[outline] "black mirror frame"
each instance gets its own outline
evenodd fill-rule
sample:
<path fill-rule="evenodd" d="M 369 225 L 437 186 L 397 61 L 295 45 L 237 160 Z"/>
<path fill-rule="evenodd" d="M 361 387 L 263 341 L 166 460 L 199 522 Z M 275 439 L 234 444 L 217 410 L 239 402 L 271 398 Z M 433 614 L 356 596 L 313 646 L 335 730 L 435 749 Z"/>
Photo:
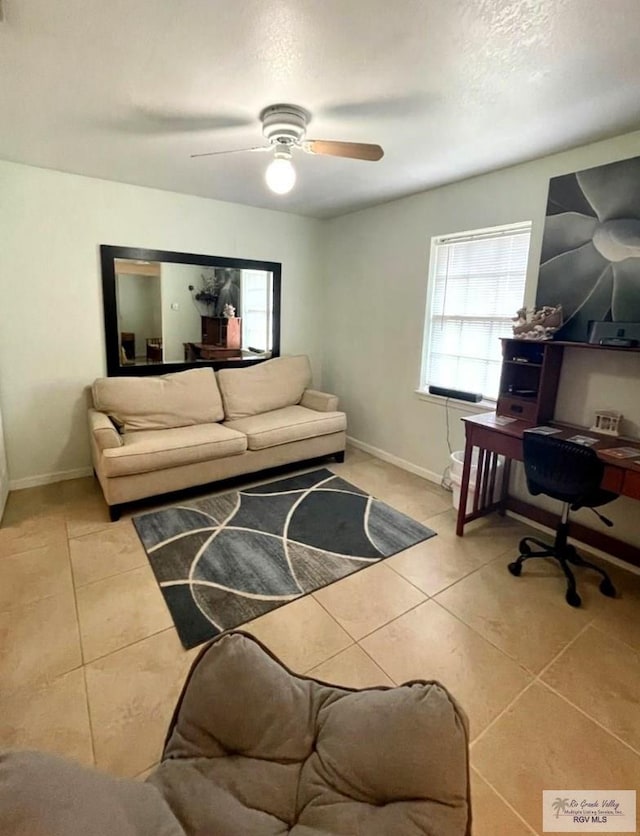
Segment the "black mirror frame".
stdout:
<path fill-rule="evenodd" d="M 156 375 L 209 366 L 215 369 L 244 367 L 263 362 L 266 358 L 257 357 L 253 359 L 163 363 L 135 366 L 121 366 L 120 361 L 115 268 L 115 259 L 182 263 L 206 267 L 225 267 L 261 270 L 272 273 L 272 344 L 271 357 L 278 357 L 280 353 L 281 263 L 195 254 L 108 245 L 100 245 L 107 369 L 107 376 L 125 376 Z"/>

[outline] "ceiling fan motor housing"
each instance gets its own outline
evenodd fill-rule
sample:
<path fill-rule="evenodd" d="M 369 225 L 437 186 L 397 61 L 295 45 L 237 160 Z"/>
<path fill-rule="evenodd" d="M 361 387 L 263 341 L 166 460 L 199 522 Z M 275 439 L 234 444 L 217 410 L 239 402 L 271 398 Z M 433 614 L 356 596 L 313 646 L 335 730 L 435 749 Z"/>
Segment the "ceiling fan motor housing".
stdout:
<path fill-rule="evenodd" d="M 307 124 L 310 118 L 310 114 L 302 108 L 294 105 L 280 104 L 265 108 L 260 115 L 263 126 L 263 134 L 271 144 L 292 145 L 300 144 L 305 135 Z"/>

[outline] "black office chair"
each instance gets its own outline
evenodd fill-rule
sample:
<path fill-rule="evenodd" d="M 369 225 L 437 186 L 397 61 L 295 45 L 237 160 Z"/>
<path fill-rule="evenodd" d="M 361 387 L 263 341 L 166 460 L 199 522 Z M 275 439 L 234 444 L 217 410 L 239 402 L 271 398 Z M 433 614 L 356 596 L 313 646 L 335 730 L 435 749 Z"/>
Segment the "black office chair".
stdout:
<path fill-rule="evenodd" d="M 532 495 L 544 494 L 563 502 L 562 515 L 557 530 L 554 544 L 550 545 L 533 537 L 525 537 L 519 542 L 520 556 L 507 566 L 513 576 L 520 576 L 523 562 L 533 557 L 552 557 L 558 560 L 567 579 L 566 601 L 573 607 L 581 606 L 581 599 L 576 590 L 576 581 L 569 564 L 593 569 L 601 575 L 600 592 L 614 598 L 616 591 L 606 571 L 598 566 L 583 559 L 577 552 L 574 546 L 567 543 L 569 511 L 584 507 L 589 508 L 608 526 L 613 526 L 612 522 L 594 509 L 618 498 L 618 494 L 599 488 L 605 468 L 593 449 L 565 440 L 526 431 L 523 436 L 524 465 L 528 489 Z"/>

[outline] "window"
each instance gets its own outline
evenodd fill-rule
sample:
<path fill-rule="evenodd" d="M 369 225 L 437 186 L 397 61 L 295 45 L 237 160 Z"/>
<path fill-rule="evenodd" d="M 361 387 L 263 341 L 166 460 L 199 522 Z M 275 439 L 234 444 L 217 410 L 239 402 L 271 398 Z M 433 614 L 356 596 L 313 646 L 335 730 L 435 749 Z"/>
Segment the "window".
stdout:
<path fill-rule="evenodd" d="M 487 399 L 497 399 L 501 364 L 501 349 L 499 338 L 511 336 L 512 319 L 523 303 L 531 226 L 530 222 L 509 226 L 434 238 L 432 244 L 421 380 L 421 389 L 427 390 L 430 384 L 472 392 L 479 392 Z"/>
<path fill-rule="evenodd" d="M 242 269 L 241 274 L 241 301 L 242 309 L 240 314 L 242 318 L 242 347 L 246 349 L 250 346 L 261 351 L 271 351 L 271 324 L 272 274 L 261 271 Z M 268 278 L 265 283 L 265 274 Z"/>

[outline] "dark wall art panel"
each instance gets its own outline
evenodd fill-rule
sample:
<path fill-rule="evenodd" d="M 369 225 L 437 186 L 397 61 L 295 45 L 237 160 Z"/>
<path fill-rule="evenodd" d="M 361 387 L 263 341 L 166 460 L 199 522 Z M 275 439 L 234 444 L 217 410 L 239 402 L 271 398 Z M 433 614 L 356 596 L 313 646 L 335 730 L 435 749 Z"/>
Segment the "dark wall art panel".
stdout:
<path fill-rule="evenodd" d="M 536 307 L 563 305 L 565 324 L 556 335 L 557 340 L 587 341 L 590 321 L 640 322 L 640 157 L 625 160 L 550 179 L 536 302 Z"/>

